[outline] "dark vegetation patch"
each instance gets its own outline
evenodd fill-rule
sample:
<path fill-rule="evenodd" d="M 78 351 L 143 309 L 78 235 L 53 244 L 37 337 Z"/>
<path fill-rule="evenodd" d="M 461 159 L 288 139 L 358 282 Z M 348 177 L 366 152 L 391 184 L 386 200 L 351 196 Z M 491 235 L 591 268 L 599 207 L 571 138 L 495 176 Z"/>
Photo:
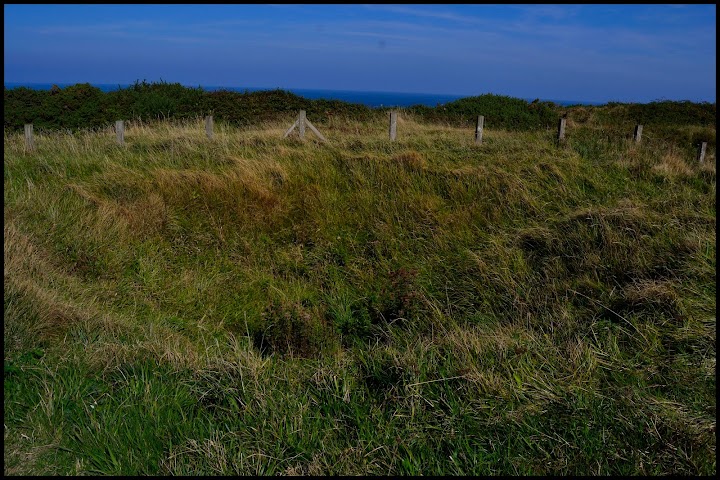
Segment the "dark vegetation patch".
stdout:
<path fill-rule="evenodd" d="M 262 324 L 251 333 L 254 346 L 264 355 L 276 354 L 304 358 L 317 358 L 322 352 L 324 347 L 331 346 L 330 333 L 325 324 L 324 315 L 311 305 L 309 301 L 292 302 L 285 300 L 276 300 L 271 302 L 262 315 Z"/>
<path fill-rule="evenodd" d="M 305 110 L 315 124 L 326 125 L 339 115 L 362 121 L 386 115 L 387 108 L 374 109 L 363 105 L 335 100 L 311 100 L 280 89 L 253 92 L 213 91 L 183 86 L 178 83 L 136 81 L 132 86 L 107 93 L 87 83 L 74 85 L 49 91 L 18 87 L 4 90 L 4 128 L 9 131 L 20 131 L 25 123 L 33 123 L 36 129 L 89 129 L 108 126 L 118 119 L 139 119 L 146 120 L 195 118 L 212 114 L 216 120 L 237 126 L 254 125 L 279 118 L 294 117 L 299 110 Z M 427 122 L 445 123 L 457 126 L 474 126 L 478 115 L 484 115 L 486 128 L 514 130 L 541 130 L 557 128 L 558 117 L 570 110 L 578 111 L 578 121 L 582 122 L 594 115 L 603 123 L 616 125 L 629 122 L 634 122 L 667 129 L 679 124 L 698 125 L 701 129 L 686 133 L 690 142 L 709 141 L 714 147 L 715 135 L 716 104 L 681 101 L 661 101 L 644 104 L 626 104 L 610 103 L 606 106 L 562 107 L 552 102 L 536 100 L 531 102 L 503 95 L 483 94 L 431 107 L 419 105 L 408 107 L 406 111 Z"/>

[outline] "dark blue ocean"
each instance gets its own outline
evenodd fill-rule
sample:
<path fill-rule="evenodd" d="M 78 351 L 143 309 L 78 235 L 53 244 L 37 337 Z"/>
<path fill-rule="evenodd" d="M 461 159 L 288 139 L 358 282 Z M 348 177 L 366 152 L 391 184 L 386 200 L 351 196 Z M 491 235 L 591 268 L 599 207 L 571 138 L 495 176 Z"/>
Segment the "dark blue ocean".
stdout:
<path fill-rule="evenodd" d="M 466 95 L 432 94 L 416 93 L 384 92 L 356 91 L 300 89 L 287 88 L 283 89 L 308 99 L 316 99 L 339 100 L 351 103 L 359 103 L 373 108 L 378 107 L 408 107 L 414 105 L 422 105 L 433 107 L 451 102 L 468 96 Z M 52 87 L 53 83 L 20 83 L 4 82 L 5 87 L 9 89 L 20 87 L 25 87 L 37 90 L 48 90 Z M 275 88 L 236 87 L 211 87 L 201 86 L 206 91 L 227 90 L 236 92 L 272 90 Z M 575 100 L 539 99 L 553 102 L 563 106 L 582 104 L 583 105 L 601 105 L 601 103 Z M 132 85 L 122 84 L 91 84 L 103 91 L 107 92 L 129 87 Z M 56 83 L 61 89 L 74 84 Z M 530 101 L 535 100 L 528 98 L 524 100 Z"/>

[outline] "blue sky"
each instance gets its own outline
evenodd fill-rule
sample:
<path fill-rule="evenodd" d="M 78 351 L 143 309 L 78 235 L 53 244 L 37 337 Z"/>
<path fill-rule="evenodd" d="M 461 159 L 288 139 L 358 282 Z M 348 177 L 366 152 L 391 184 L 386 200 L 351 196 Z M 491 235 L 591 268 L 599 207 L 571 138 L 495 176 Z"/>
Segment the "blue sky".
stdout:
<path fill-rule="evenodd" d="M 178 82 L 185 85 L 437 93 L 460 95 L 500 94 L 514 97 L 571 100 L 645 102 L 662 99 L 716 102 L 716 5 L 474 5 L 468 4 L 368 5 L 4 5 L 4 82 L 127 84 L 138 80 Z"/>

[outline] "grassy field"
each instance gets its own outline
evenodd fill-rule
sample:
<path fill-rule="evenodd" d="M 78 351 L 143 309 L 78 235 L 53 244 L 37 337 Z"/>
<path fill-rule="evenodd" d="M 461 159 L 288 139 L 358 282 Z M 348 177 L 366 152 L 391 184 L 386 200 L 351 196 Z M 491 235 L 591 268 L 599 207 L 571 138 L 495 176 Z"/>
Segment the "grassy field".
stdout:
<path fill-rule="evenodd" d="M 387 141 L 387 120 L 310 119 L 331 142 L 282 136 L 295 118 L 242 128 L 217 122 L 213 141 L 206 139 L 202 120 L 126 124 L 125 146 L 117 146 L 111 129 L 70 133 L 36 132 L 34 153 L 25 151 L 22 133 L 4 133 L 4 474 L 9 475 L 268 475 L 272 474 L 361 475 L 712 475 L 716 474 L 716 178 L 714 136 L 703 166 L 685 149 L 646 125 L 640 145 L 593 125 L 592 112 L 579 108 L 568 117 L 567 143 L 556 145 L 554 131 L 504 131 L 486 126 L 482 146 L 474 145 L 472 129 L 430 123 L 401 112 L 396 143 Z M 678 126 L 675 131 L 692 138 L 694 126 Z"/>

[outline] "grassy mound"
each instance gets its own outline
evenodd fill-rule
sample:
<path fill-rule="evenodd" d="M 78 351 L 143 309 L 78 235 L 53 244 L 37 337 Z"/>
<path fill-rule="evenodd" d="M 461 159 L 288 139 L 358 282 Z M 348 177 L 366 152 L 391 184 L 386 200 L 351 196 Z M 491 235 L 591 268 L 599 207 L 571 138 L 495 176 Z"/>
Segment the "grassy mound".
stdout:
<path fill-rule="evenodd" d="M 716 189 L 714 141 L 702 166 L 692 151 L 647 127 L 641 144 L 608 134 L 599 118 L 576 109 L 569 113 L 568 142 L 557 146 L 552 129 L 504 130 L 487 126 L 481 146 L 474 145 L 472 129 L 429 121 L 421 112 L 404 112 L 398 118 L 398 142 L 388 142 L 386 119 L 336 115 L 321 123 L 326 143 L 283 136 L 296 114 L 250 127 L 217 121 L 213 140 L 206 139 L 201 117 L 171 122 L 128 122 L 122 148 L 108 129 L 37 133 L 35 152 L 26 152 L 21 134 L 5 131 L 4 236 L 5 474 L 205 475 L 328 474 L 518 475 L 715 474 Z M 707 128 L 673 124 L 674 132 Z"/>

